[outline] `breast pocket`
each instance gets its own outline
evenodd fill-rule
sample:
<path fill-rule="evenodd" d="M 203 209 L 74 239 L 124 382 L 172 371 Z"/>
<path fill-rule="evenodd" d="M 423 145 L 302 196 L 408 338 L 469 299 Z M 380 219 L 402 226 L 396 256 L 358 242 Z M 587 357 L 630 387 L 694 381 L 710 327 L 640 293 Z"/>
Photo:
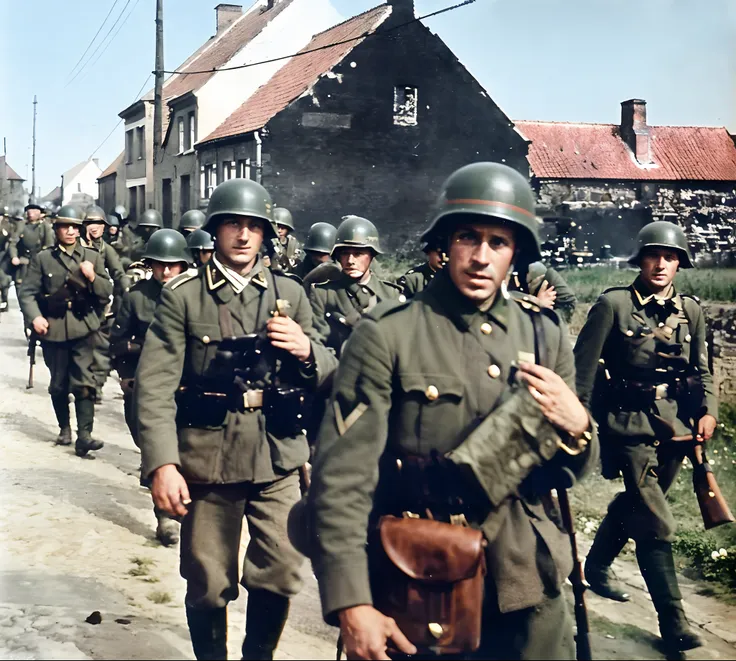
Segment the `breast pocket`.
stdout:
<path fill-rule="evenodd" d="M 640 324 L 633 320 L 629 325 L 623 325 L 619 328 L 626 351 L 626 363 L 633 366 L 642 367 L 654 367 L 654 356 L 655 340 L 653 332 L 650 327 Z"/>
<path fill-rule="evenodd" d="M 401 433 L 400 439 L 412 439 L 415 446 L 413 450 L 419 452 L 427 452 L 433 448 L 444 453 L 457 445 L 456 440 L 462 428 L 462 402 L 464 394 L 464 382 L 457 376 L 415 373 L 401 373 L 399 377 L 402 401 L 399 406 L 399 426 Z"/>
<path fill-rule="evenodd" d="M 195 323 L 189 323 L 187 329 L 187 366 L 190 371 L 197 375 L 202 375 L 206 373 L 216 353 L 218 344 L 222 338 L 219 326 L 215 324 Z"/>

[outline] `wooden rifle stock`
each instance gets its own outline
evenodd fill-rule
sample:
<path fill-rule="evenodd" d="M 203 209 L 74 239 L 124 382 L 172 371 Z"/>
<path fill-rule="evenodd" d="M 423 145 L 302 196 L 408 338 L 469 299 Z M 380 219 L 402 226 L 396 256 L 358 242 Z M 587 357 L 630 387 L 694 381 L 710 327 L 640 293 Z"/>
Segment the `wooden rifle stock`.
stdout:
<path fill-rule="evenodd" d="M 25 389 L 32 389 L 34 386 L 34 368 L 36 360 L 36 348 L 38 341 L 38 337 L 35 332 L 31 332 L 28 342 L 29 342 L 28 348 L 29 364 L 29 374 L 28 383 Z"/>
<path fill-rule="evenodd" d="M 695 444 L 689 455 L 693 468 L 693 487 L 698 500 L 704 524 L 706 530 L 735 521 L 734 517 L 720 490 L 715 476 L 705 454 L 705 447 L 701 444 Z"/>

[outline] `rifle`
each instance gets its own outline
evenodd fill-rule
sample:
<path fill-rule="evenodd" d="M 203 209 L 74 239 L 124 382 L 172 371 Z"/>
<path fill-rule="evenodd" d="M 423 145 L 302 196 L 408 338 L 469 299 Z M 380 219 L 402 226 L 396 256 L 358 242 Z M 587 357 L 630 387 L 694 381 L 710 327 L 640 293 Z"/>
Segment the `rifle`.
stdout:
<path fill-rule="evenodd" d="M 38 336 L 33 330 L 29 337 L 27 354 L 29 357 L 29 374 L 28 383 L 26 386 L 26 390 L 34 388 L 34 368 L 36 361 L 36 347 L 38 343 Z"/>
<path fill-rule="evenodd" d="M 705 529 L 709 530 L 718 526 L 736 521 L 726 501 L 722 494 L 711 467 L 707 460 L 704 445 L 699 443 L 694 445 L 688 456 L 693 466 L 693 487 L 698 500 Z"/>
<path fill-rule="evenodd" d="M 557 494 L 563 523 L 570 538 L 573 560 L 573 570 L 569 577 L 572 584 L 574 599 L 574 608 L 577 631 L 575 638 L 576 642 L 576 658 L 580 661 L 590 661 L 592 657 L 589 635 L 589 625 L 585 600 L 586 586 L 584 580 L 582 564 L 579 555 L 575 533 L 574 520 L 567 490 L 563 488 L 557 488 Z"/>

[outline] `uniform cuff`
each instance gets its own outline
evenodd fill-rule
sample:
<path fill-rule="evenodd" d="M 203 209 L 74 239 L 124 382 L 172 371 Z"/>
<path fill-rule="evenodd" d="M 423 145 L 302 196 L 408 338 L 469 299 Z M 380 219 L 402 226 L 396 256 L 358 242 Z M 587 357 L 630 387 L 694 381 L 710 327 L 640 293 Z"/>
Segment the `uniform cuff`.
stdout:
<path fill-rule="evenodd" d="M 363 552 L 356 555 L 337 560 L 333 558 L 322 558 L 319 562 L 319 567 L 316 572 L 318 578 L 323 614 L 325 622 L 333 626 L 339 626 L 338 612 L 342 610 L 359 605 L 373 605 L 369 577 L 367 555 Z"/>
<path fill-rule="evenodd" d="M 144 477 L 148 478 L 158 468 L 164 465 L 171 464 L 181 467 L 181 464 L 178 449 L 178 441 L 172 445 L 171 443 L 164 443 L 159 440 L 155 440 L 147 443 L 145 438 L 141 438 L 139 441 L 141 445 L 143 460 L 142 472 Z M 156 434 L 152 434 L 151 437 L 156 439 Z"/>

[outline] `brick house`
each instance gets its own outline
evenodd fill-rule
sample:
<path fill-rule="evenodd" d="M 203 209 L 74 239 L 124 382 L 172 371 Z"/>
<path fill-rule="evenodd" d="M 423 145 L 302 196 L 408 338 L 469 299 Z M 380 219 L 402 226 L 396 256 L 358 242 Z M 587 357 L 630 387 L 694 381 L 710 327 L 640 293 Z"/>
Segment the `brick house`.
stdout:
<path fill-rule="evenodd" d="M 606 243 L 615 255 L 630 255 L 638 229 L 652 220 L 668 220 L 680 223 L 687 230 L 692 249 L 697 253 L 728 252 L 733 244 L 733 226 L 736 221 L 736 145 L 727 130 L 721 127 L 650 126 L 647 122 L 645 100 L 633 99 L 621 103 L 621 120 L 619 124 L 594 124 L 528 121 L 515 121 L 517 128 L 530 141 L 529 160 L 533 184 L 538 194 L 540 214 L 553 218 L 564 217 L 575 221 L 578 247 L 585 241 L 595 253 Z"/>
<path fill-rule="evenodd" d="M 292 209 L 298 231 L 303 235 L 312 223 L 325 220 L 336 225 L 345 214 L 360 214 L 376 222 L 385 246 L 414 248 L 442 182 L 455 169 L 470 162 L 484 160 L 504 162 L 528 176 L 527 144 L 510 120 L 437 35 L 420 22 L 405 25 L 415 17 L 413 0 L 391 0 L 315 36 L 299 56 L 291 60 L 216 129 L 202 136 L 196 147 L 201 169 L 203 197 L 207 198 L 218 183 L 236 176 L 260 180 L 272 194 L 276 203 Z"/>

